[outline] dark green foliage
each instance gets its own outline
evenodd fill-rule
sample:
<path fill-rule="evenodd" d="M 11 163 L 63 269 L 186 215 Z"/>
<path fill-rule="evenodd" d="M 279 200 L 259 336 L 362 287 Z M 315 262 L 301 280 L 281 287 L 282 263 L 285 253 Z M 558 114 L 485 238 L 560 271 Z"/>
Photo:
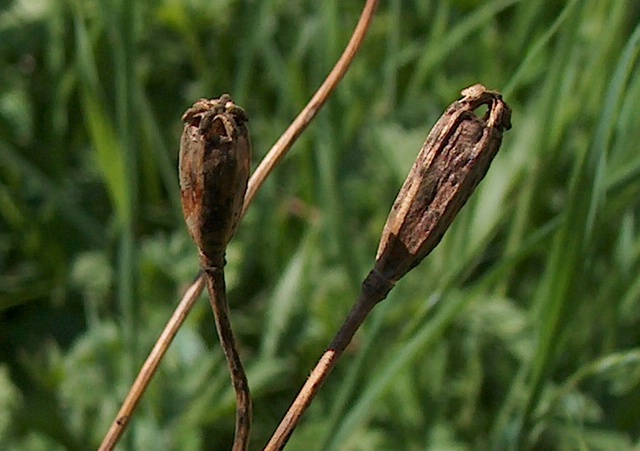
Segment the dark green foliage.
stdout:
<path fill-rule="evenodd" d="M 228 250 L 226 272 L 232 316 L 255 399 L 254 449 L 261 449 L 356 297 L 359 283 L 369 271 L 388 210 L 432 124 L 465 87 L 478 82 L 501 91 L 513 110 L 513 126 L 488 174 L 435 252 L 408 276 L 372 314 L 304 418 L 287 449 L 322 450 L 515 449 L 584 450 L 630 449 L 640 438 L 640 164 L 638 114 L 640 110 L 640 7 L 634 2 L 608 0 L 390 1 L 382 2 L 363 49 L 334 96 L 259 193 Z M 181 113 L 197 99 L 228 93 L 249 113 L 255 165 L 323 80 L 345 46 L 364 2 L 343 1 L 123 0 L 8 0 L 0 3 L 0 442 L 5 450 L 96 449 L 145 357 L 198 268 L 197 252 L 186 231 L 180 211 L 177 166 Z M 234 399 L 208 304 L 202 299 L 177 337 L 132 421 L 120 449 L 227 450 L 233 435 Z"/>

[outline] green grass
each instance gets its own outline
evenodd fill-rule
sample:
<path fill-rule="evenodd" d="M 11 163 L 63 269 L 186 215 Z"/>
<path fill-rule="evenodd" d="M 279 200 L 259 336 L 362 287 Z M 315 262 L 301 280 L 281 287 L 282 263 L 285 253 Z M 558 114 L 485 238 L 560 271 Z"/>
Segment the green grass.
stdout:
<path fill-rule="evenodd" d="M 227 280 L 233 320 L 255 400 L 252 450 L 262 448 L 358 294 L 359 284 L 371 267 L 387 212 L 431 126 L 462 89 L 477 82 L 502 91 L 513 110 L 513 126 L 487 176 L 433 254 L 403 280 L 371 315 L 293 435 L 288 450 L 622 450 L 640 446 L 640 166 L 638 114 L 640 110 L 640 8 L 635 2 L 590 0 L 414 1 L 389 0 L 381 4 L 363 48 L 334 96 L 258 194 L 228 251 Z M 249 112 L 255 165 L 317 88 L 345 46 L 364 2 L 40 0 L 9 0 L 0 5 L 0 443 L 7 450 L 81 450 L 97 448 L 139 368 L 199 265 L 183 223 L 178 196 L 177 157 L 181 114 L 195 99 L 228 93 Z M 228 450 L 233 434 L 235 401 L 207 301 L 203 297 L 177 337 L 133 419 L 119 449 Z"/>

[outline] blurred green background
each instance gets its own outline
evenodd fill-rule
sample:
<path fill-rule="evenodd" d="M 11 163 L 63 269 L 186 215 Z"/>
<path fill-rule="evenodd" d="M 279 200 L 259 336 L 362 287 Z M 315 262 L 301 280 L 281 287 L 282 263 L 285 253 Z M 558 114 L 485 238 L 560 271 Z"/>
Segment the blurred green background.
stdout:
<path fill-rule="evenodd" d="M 626 0 L 388 1 L 382 1 L 364 46 L 337 92 L 257 196 L 228 251 L 227 279 L 232 316 L 254 396 L 253 450 L 261 449 L 352 304 L 370 267 L 388 210 L 429 129 L 462 88 L 478 82 L 502 91 L 513 110 L 513 125 L 487 176 L 433 255 L 407 276 L 373 313 L 318 396 L 287 448 L 293 450 L 619 450 L 640 447 L 640 125 L 640 3 Z M 363 1 L 261 0 L 2 0 L 0 7 L 0 445 L 3 450 L 84 450 L 97 448 L 146 355 L 199 267 L 196 252 L 182 221 L 176 170 L 181 114 L 195 99 L 229 93 L 249 114 L 255 165 L 322 82 L 344 48 L 363 6 Z M 223 450 L 231 447 L 235 401 L 207 302 L 203 296 L 178 335 L 118 448 L 124 450 Z"/>

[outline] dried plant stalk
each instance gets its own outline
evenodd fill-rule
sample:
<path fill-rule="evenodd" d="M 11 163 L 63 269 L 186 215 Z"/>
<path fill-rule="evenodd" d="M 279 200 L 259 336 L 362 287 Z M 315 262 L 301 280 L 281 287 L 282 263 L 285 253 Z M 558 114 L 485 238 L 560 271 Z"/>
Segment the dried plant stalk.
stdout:
<path fill-rule="evenodd" d="M 462 91 L 463 98 L 450 105 L 429 134 L 409 174 L 394 203 L 382 233 L 374 267 L 363 282 L 360 296 L 333 341 L 316 366 L 266 447 L 265 451 L 275 451 L 283 448 L 307 408 L 357 330 L 375 305 L 384 299 L 397 281 L 424 259 L 440 241 L 456 215 L 485 175 L 502 142 L 503 131 L 511 127 L 511 111 L 498 92 L 488 90 L 479 83 Z M 476 117 L 475 110 L 482 105 L 488 105 L 488 110 L 484 118 Z"/>
<path fill-rule="evenodd" d="M 244 215 L 259 189 L 269 175 L 290 149 L 297 139 L 316 116 L 342 79 L 362 44 L 371 23 L 379 0 L 366 0 L 362 13 L 349 42 L 340 58 L 323 83 L 308 103 L 269 151 L 250 178 L 245 196 L 242 215 Z M 187 290 L 143 365 L 130 390 L 101 444 L 100 451 L 108 451 L 113 449 L 124 432 L 140 399 L 158 367 L 171 342 L 184 322 L 203 289 L 205 276 L 201 273 Z"/>
<path fill-rule="evenodd" d="M 193 284 L 188 288 L 165 328 L 154 346 L 132 386 L 115 419 L 112 423 L 100 446 L 98 451 L 109 451 L 114 449 L 140 400 L 143 393 L 155 373 L 166 350 L 178 331 L 178 325 L 184 322 L 188 313 L 202 292 L 205 285 L 203 278 L 199 276 Z"/>
<path fill-rule="evenodd" d="M 228 243 L 235 232 L 241 215 L 250 169 L 251 144 L 246 123 L 248 119 L 244 111 L 233 102 L 230 96 L 225 94 L 218 99 L 197 101 L 183 116 L 184 128 L 181 140 L 179 170 L 183 213 L 190 233 L 198 247 L 201 265 L 206 278 L 219 338 L 229 366 L 232 381 L 236 394 L 236 428 L 233 451 L 244 451 L 248 448 L 252 411 L 248 381 L 237 349 L 230 321 L 224 278 L 224 254 Z"/>

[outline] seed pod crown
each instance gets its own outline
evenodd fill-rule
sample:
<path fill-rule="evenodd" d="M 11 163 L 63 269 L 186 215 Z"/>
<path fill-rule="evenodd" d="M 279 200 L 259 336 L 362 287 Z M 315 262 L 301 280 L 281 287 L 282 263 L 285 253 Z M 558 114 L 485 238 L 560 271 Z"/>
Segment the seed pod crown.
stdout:
<path fill-rule="evenodd" d="M 248 118 L 244 110 L 235 104 L 229 95 L 226 94 L 217 99 L 201 99 L 185 112 L 182 119 L 185 123 L 181 139 L 179 165 L 181 194 L 184 217 L 191 235 L 198 246 L 204 266 L 223 266 L 225 248 L 235 232 L 240 218 L 250 170 L 250 160 L 251 148 L 248 130 L 246 124 Z"/>

